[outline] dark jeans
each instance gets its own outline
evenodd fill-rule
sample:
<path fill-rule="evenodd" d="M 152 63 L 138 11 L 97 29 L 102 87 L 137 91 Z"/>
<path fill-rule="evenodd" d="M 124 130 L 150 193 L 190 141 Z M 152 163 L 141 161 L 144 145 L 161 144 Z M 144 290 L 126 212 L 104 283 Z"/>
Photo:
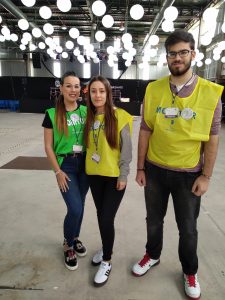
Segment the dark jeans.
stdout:
<path fill-rule="evenodd" d="M 97 212 L 98 223 L 102 242 L 103 252 L 103 260 L 108 261 L 111 259 L 112 252 L 114 241 L 115 236 L 114 223 L 115 216 L 125 192 L 125 189 L 120 191 L 116 189 L 117 178 L 113 177 L 100 176 L 94 175 L 89 175 L 89 180 L 91 192 L 93 197 Z"/>
<path fill-rule="evenodd" d="M 201 197 L 196 196 L 191 192 L 192 186 L 195 180 L 200 174 L 200 172 L 193 173 L 189 172 L 180 172 L 163 169 L 146 162 L 146 176 L 147 184 L 145 188 L 145 198 L 147 214 L 147 238 L 146 251 L 153 259 L 157 259 L 160 257 L 163 245 L 163 226 L 168 204 L 169 195 L 172 195 L 176 221 L 179 232 L 179 245 L 178 252 L 183 271 L 185 274 L 190 275 L 197 273 L 198 266 L 197 247 L 198 232 L 197 231 L 197 219 L 199 215 Z"/>
<path fill-rule="evenodd" d="M 67 181 L 70 189 L 65 192 L 61 192 L 67 207 L 67 213 L 64 220 L 64 237 L 67 241 L 68 246 L 70 247 L 73 245 L 73 241 L 75 237 L 79 237 L 81 225 L 83 217 L 84 209 L 85 198 L 89 187 L 87 174 L 86 176 L 85 171 L 85 155 L 80 155 L 76 157 L 66 157 L 61 165 L 61 169 L 67 174 L 71 181 Z"/>

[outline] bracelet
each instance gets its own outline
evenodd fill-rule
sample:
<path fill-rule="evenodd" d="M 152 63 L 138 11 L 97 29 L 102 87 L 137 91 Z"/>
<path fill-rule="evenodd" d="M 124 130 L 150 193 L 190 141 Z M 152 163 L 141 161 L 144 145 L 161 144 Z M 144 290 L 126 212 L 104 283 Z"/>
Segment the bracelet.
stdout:
<path fill-rule="evenodd" d="M 137 171 L 145 171 L 145 169 L 143 168 L 137 168 Z"/>
<path fill-rule="evenodd" d="M 205 175 L 207 174 L 202 173 L 201 175 L 209 180 L 211 179 L 211 176 Z"/>
<path fill-rule="evenodd" d="M 59 170 L 55 172 L 56 177 L 60 172 L 61 174 L 61 169 L 59 169 Z"/>

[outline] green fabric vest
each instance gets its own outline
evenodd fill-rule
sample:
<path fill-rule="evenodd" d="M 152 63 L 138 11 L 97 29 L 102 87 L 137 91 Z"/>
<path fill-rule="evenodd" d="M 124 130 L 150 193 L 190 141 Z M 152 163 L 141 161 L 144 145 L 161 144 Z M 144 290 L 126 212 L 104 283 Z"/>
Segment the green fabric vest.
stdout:
<path fill-rule="evenodd" d="M 67 114 L 68 136 L 59 133 L 57 127 L 56 128 L 55 115 L 55 108 L 51 108 L 47 110 L 48 113 L 52 122 L 53 126 L 54 146 L 53 144 L 54 150 L 60 167 L 63 161 L 63 157 L 61 157 L 57 156 L 59 154 L 63 154 L 72 153 L 73 151 L 73 145 L 82 145 L 83 147 L 83 151 L 87 151 L 86 150 L 84 143 L 84 129 L 86 120 L 87 110 L 86 106 L 80 105 L 79 108 L 74 111 L 65 113 Z"/>

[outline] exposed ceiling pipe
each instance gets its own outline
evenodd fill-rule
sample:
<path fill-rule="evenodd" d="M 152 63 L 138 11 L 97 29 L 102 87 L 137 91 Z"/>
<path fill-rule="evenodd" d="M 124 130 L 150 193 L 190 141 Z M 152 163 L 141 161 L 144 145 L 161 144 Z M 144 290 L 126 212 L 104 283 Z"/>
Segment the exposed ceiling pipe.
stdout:
<path fill-rule="evenodd" d="M 94 40 L 94 32 L 96 29 L 95 18 L 92 12 L 90 0 L 86 0 L 86 1 L 88 8 L 91 20 L 92 25 L 91 29 L 91 33 L 90 42 L 93 42 Z"/>
<path fill-rule="evenodd" d="M 29 23 L 32 28 L 34 28 L 38 27 L 35 23 L 31 22 L 29 22 L 26 15 L 14 4 L 9 0 L 0 0 L 0 5 L 2 6 L 14 16 L 19 19 L 26 19 Z M 45 39 L 46 37 L 42 32 L 42 38 Z"/>
<path fill-rule="evenodd" d="M 161 7 L 159 11 L 153 21 L 148 34 L 148 37 L 144 43 L 142 47 L 141 52 L 143 52 L 148 43 L 149 39 L 151 35 L 155 34 L 155 33 L 162 22 L 164 15 L 164 13 L 165 9 L 172 5 L 175 1 L 176 0 L 165 0 L 161 6 Z"/>

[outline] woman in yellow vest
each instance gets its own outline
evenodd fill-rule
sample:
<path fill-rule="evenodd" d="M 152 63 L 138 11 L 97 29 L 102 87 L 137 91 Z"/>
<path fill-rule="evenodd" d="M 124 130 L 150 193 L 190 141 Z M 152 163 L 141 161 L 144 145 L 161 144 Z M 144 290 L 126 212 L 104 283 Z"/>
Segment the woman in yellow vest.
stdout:
<path fill-rule="evenodd" d="M 78 239 L 83 218 L 84 204 L 86 194 L 88 190 L 88 179 L 85 173 L 85 157 L 86 151 L 83 137 L 87 110 L 86 106 L 79 105 L 77 101 L 80 95 L 80 81 L 74 72 L 67 72 L 62 76 L 60 87 L 60 95 L 56 103 L 56 108 L 51 108 L 46 111 L 45 117 L 42 125 L 44 128 L 44 137 L 46 154 L 55 173 L 58 185 L 64 200 L 67 207 L 67 213 L 64 220 L 64 250 L 65 266 L 70 270 L 75 270 L 78 266 L 76 254 L 80 256 L 85 256 L 87 251 L 82 242 Z"/>
<path fill-rule="evenodd" d="M 88 174 L 90 187 L 96 208 L 99 227 L 102 243 L 102 249 L 95 254 L 92 260 L 92 265 L 100 265 L 94 279 L 94 285 L 100 286 L 106 283 L 111 269 L 111 258 L 114 240 L 114 219 L 124 194 L 127 182 L 127 176 L 129 172 L 129 164 L 132 158 L 131 132 L 132 122 L 132 116 L 125 111 L 121 109 L 114 107 L 112 99 L 112 90 L 109 81 L 100 75 L 91 79 L 88 89 L 88 99 L 87 104 L 88 108 L 85 132 L 85 141 L 87 146 L 86 165 L 86 173 Z"/>

